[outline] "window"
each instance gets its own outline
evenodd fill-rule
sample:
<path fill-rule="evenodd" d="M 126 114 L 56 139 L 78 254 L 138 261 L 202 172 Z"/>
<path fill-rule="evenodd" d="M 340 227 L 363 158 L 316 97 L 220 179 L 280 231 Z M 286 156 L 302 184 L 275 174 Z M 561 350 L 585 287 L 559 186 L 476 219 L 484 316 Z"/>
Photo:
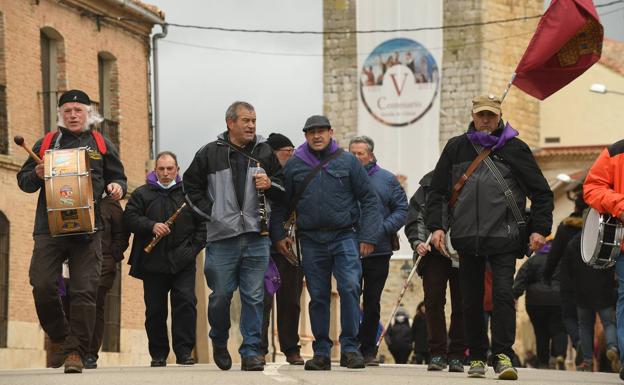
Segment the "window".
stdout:
<path fill-rule="evenodd" d="M 62 36 L 52 28 L 46 27 L 40 31 L 41 64 L 42 86 L 40 94 L 43 110 L 43 124 L 44 132 L 48 132 L 56 128 L 57 122 L 57 107 L 58 93 L 65 88 L 64 79 L 64 49 Z"/>
<path fill-rule="evenodd" d="M 8 319 L 8 301 L 9 279 L 9 222 L 6 216 L 0 211 L 0 348 L 7 348 Z"/>
<path fill-rule="evenodd" d="M 106 52 L 99 52 L 98 57 L 99 98 L 99 111 L 104 119 L 99 128 L 99 131 L 109 138 L 114 143 L 118 150 L 120 149 L 119 116 L 118 78 L 117 75 L 117 65 L 115 57 L 111 54 Z"/>

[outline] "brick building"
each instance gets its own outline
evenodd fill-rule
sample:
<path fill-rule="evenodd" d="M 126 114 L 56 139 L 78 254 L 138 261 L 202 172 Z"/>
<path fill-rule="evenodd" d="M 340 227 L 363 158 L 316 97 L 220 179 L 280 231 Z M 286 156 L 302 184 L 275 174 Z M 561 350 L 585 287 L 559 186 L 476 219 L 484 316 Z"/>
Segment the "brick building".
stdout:
<path fill-rule="evenodd" d="M 131 188 L 142 184 L 145 176 L 145 162 L 151 156 L 150 91 L 150 34 L 154 23 L 165 17 L 157 8 L 136 1 L 106 0 L 68 0 L 64 1 L 40 0 L 24 1 L 0 0 L 0 191 L 0 328 L 0 367 L 43 367 L 45 363 L 44 336 L 37 319 L 28 278 L 28 269 L 33 246 L 31 237 L 37 194 L 26 194 L 19 190 L 15 176 L 26 157 L 25 152 L 9 140 L 15 135 L 22 135 L 30 146 L 46 132 L 56 127 L 56 101 L 59 93 L 74 88 L 86 90 L 106 120 L 100 128 L 118 145 Z M 143 328 L 144 312 L 140 281 L 129 278 L 126 263 L 121 263 L 121 279 L 109 297 L 105 340 L 102 358 L 103 363 L 120 363 L 145 362 L 148 356 L 146 338 Z"/>

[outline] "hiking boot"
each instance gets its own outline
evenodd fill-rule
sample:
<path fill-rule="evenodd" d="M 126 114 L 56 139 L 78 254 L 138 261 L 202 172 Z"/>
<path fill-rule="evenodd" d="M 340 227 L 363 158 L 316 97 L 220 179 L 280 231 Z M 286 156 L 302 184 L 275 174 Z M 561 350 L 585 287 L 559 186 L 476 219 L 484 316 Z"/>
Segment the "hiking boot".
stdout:
<path fill-rule="evenodd" d="M 228 370 L 232 367 L 232 362 L 231 357 L 226 347 L 219 347 L 213 344 L 213 358 L 216 365 L 222 370 Z"/>
<path fill-rule="evenodd" d="M 78 352 L 70 352 L 66 357 L 64 363 L 64 373 L 82 373 L 84 366 L 81 358 Z"/>
<path fill-rule="evenodd" d="M 286 357 L 286 361 L 291 365 L 304 365 L 304 361 L 299 352 L 292 352 L 294 353 L 287 354 Z"/>
<path fill-rule="evenodd" d="M 446 369 L 447 365 L 446 359 L 441 356 L 434 356 L 430 361 L 427 368 L 428 371 L 442 371 L 442 370 Z"/>
<path fill-rule="evenodd" d="M 620 371 L 620 367 L 619 352 L 617 348 L 618 347 L 611 346 L 613 347 L 608 348 L 606 352 L 606 356 L 610 363 L 611 368 L 612 372 L 617 373 Z"/>
<path fill-rule="evenodd" d="M 50 368 L 58 368 L 64 365 L 65 357 L 63 349 L 64 341 L 55 342 L 50 340 L 49 353 L 47 359 L 46 366 Z"/>
<path fill-rule="evenodd" d="M 579 365 L 577 365 L 576 370 L 577 371 L 588 372 L 592 372 L 593 370 L 593 361 L 591 360 L 585 360 Z"/>
<path fill-rule="evenodd" d="M 306 361 L 304 368 L 306 370 L 331 370 L 331 362 L 330 358 L 326 356 L 314 355 L 312 359 Z"/>
<path fill-rule="evenodd" d="M 340 365 L 342 367 L 346 367 L 352 369 L 360 369 L 365 367 L 365 362 L 363 357 L 359 351 L 357 352 L 346 352 L 341 354 Z"/>
<path fill-rule="evenodd" d="M 451 372 L 464 372 L 464 369 L 462 361 L 459 359 L 451 359 L 449 362 L 449 366 L 448 371 Z"/>
<path fill-rule="evenodd" d="M 497 361 L 495 367 L 495 371 L 498 375 L 498 379 L 505 380 L 517 380 L 518 376 L 518 371 L 514 368 L 510 359 L 507 355 L 503 354 L 497 354 L 496 357 Z"/>
<path fill-rule="evenodd" d="M 150 363 L 150 367 L 165 367 L 167 363 L 166 360 L 166 358 L 152 358 L 151 362 Z"/>
<path fill-rule="evenodd" d="M 486 365 L 484 361 L 480 360 L 471 360 L 470 363 L 470 367 L 468 371 L 468 377 L 475 378 L 484 378 L 487 368 L 486 370 Z"/>
<path fill-rule="evenodd" d="M 97 357 L 91 354 L 89 354 L 85 357 L 84 362 L 84 368 L 87 369 L 97 369 Z"/>
<path fill-rule="evenodd" d="M 365 354 L 364 359 L 365 366 L 379 366 L 380 364 L 379 360 L 377 359 L 376 355 L 366 355 Z"/>
<path fill-rule="evenodd" d="M 260 356 L 248 356 L 250 357 L 242 357 L 241 360 L 241 370 L 244 371 L 263 371 L 265 363 L 259 358 Z M 263 359 L 264 357 L 265 356 L 261 356 Z"/>

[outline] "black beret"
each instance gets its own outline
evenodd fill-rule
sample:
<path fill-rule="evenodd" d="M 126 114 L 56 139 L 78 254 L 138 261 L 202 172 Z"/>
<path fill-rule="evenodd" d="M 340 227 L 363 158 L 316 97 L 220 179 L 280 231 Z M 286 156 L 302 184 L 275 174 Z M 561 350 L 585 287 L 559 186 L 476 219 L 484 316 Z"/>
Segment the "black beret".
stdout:
<path fill-rule="evenodd" d="M 291 142 L 289 138 L 284 135 L 277 133 L 271 133 L 267 139 L 267 143 L 270 145 L 273 150 L 278 150 L 285 147 L 294 147 L 293 143 Z"/>
<path fill-rule="evenodd" d="M 84 91 L 78 90 L 70 90 L 63 93 L 59 99 L 58 103 L 58 107 L 60 107 L 64 104 L 70 102 L 76 102 L 87 105 L 91 105 L 91 101 L 88 95 Z"/>

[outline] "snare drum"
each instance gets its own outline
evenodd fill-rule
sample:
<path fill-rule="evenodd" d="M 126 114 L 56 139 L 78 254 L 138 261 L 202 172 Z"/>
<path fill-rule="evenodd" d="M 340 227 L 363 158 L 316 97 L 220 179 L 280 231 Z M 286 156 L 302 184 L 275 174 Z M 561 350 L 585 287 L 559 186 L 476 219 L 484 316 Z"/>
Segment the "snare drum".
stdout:
<path fill-rule="evenodd" d="M 581 237 L 581 253 L 583 261 L 590 266 L 596 269 L 606 269 L 611 267 L 616 263 L 616 259 L 620 253 L 621 242 L 624 235 L 624 228 L 618 219 L 607 214 L 599 214 L 595 209 L 590 208 L 584 216 L 584 220 Z"/>
<path fill-rule="evenodd" d="M 71 235 L 85 233 L 93 233 L 95 229 L 95 223 L 92 181 L 90 174 L 89 160 L 86 148 L 81 148 L 58 150 L 47 150 L 44 159 L 45 185 L 47 209 L 49 229 L 52 236 Z"/>

